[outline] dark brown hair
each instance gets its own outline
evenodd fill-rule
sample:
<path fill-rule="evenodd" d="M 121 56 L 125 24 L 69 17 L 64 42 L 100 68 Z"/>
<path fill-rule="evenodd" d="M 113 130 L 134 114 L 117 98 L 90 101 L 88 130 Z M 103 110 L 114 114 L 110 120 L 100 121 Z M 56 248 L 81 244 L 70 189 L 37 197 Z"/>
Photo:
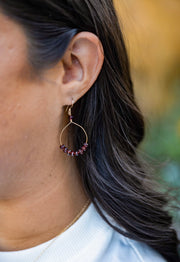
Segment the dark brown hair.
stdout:
<path fill-rule="evenodd" d="M 148 175 L 138 157 L 137 148 L 144 136 L 144 121 L 141 113 L 135 101 L 127 53 L 122 33 L 112 0 L 28 0 L 24 1 L 14 0 L 0 0 L 0 6 L 4 13 L 22 26 L 28 38 L 29 48 L 29 62 L 36 75 L 46 68 L 50 68 L 60 60 L 73 36 L 82 31 L 88 31 L 97 35 L 101 41 L 104 49 L 105 59 L 102 69 L 96 81 L 87 93 L 73 105 L 73 113 L 76 122 L 83 126 L 87 132 L 89 139 L 89 148 L 85 154 L 76 158 L 78 169 L 86 191 L 102 217 L 116 230 L 122 234 L 147 244 L 156 250 L 169 262 L 178 262 L 178 241 L 176 233 L 172 225 L 172 218 L 166 208 L 168 204 L 168 197 L 154 189 L 149 180 Z M 74 147 L 79 149 L 84 138 L 78 129 L 74 130 Z M 99 206 L 100 205 L 118 224 L 126 229 L 126 233 L 106 219 Z"/>

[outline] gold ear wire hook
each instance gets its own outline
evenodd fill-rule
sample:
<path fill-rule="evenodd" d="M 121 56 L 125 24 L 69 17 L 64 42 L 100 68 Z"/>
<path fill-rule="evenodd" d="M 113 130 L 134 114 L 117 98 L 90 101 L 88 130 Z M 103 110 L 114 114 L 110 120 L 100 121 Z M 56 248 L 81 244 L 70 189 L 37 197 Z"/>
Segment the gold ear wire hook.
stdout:
<path fill-rule="evenodd" d="M 72 98 L 72 105 L 68 106 L 70 105 L 67 106 L 65 111 L 69 110 L 68 111 L 68 115 L 71 116 L 71 109 L 73 106 L 73 104 L 74 100 Z"/>

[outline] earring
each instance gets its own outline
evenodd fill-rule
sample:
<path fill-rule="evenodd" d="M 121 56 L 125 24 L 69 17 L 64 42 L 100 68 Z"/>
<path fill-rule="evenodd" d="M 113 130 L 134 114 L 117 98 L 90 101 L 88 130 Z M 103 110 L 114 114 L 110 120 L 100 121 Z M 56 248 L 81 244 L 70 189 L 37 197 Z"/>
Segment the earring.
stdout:
<path fill-rule="evenodd" d="M 68 114 L 70 118 L 70 122 L 63 128 L 60 134 L 60 149 L 62 149 L 64 153 L 66 153 L 68 155 L 74 156 L 78 156 L 80 154 L 82 155 L 86 150 L 88 146 L 88 137 L 86 132 L 83 127 L 78 124 L 72 121 L 73 117 L 71 113 L 71 109 L 73 106 L 73 102 L 74 102 L 72 98 L 72 105 L 70 107 L 68 106 L 67 105 L 66 112 L 68 108 Z M 67 148 L 62 142 L 62 135 L 64 131 L 70 124 L 74 124 L 80 127 L 84 132 L 86 136 L 86 141 L 80 149 L 76 151 L 73 151 Z"/>

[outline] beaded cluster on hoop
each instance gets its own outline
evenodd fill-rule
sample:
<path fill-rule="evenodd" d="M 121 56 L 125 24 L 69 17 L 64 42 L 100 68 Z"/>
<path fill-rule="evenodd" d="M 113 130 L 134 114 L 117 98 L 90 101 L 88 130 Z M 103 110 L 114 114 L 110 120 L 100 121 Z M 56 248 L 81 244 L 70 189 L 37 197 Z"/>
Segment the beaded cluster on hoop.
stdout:
<path fill-rule="evenodd" d="M 64 144 L 60 145 L 60 148 L 64 151 L 62 152 L 67 153 L 67 155 L 76 156 L 78 156 L 80 153 L 82 155 L 86 149 L 88 145 L 87 143 L 84 143 L 82 147 L 80 147 L 82 148 L 76 151 L 73 151 L 67 148 Z"/>
<path fill-rule="evenodd" d="M 70 121 L 63 129 L 61 132 L 60 137 L 60 146 L 59 146 L 62 151 L 68 155 L 72 156 L 76 156 L 81 155 L 85 152 L 88 146 L 88 137 L 86 132 L 83 127 L 78 124 L 72 121 L 73 117 L 71 113 L 71 109 L 73 105 L 73 98 L 72 100 L 72 104 L 69 109 L 68 108 L 67 106 L 68 112 L 68 113 Z M 67 148 L 62 142 L 62 140 L 61 142 L 62 135 L 64 131 L 70 124 L 74 124 L 81 128 L 84 132 L 86 136 L 86 141 L 83 145 L 79 150 L 75 151 L 72 150 Z"/>

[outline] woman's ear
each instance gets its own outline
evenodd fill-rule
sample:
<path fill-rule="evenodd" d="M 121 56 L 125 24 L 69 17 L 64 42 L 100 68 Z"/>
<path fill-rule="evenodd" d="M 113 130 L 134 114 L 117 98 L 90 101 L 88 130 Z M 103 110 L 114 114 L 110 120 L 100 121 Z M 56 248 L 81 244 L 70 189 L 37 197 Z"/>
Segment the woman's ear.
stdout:
<path fill-rule="evenodd" d="M 103 64 L 104 58 L 104 53 L 102 45 L 99 39 L 95 34 L 88 32 L 81 32 L 74 36 L 69 45 L 64 55 L 61 60 L 62 64 L 61 68 L 63 71 L 60 78 L 58 82 L 61 87 L 61 94 L 63 94 L 63 105 L 70 105 L 73 97 L 75 102 L 87 92 L 93 84 L 97 78 L 101 70 Z M 61 99 L 62 102 L 62 96 Z"/>

